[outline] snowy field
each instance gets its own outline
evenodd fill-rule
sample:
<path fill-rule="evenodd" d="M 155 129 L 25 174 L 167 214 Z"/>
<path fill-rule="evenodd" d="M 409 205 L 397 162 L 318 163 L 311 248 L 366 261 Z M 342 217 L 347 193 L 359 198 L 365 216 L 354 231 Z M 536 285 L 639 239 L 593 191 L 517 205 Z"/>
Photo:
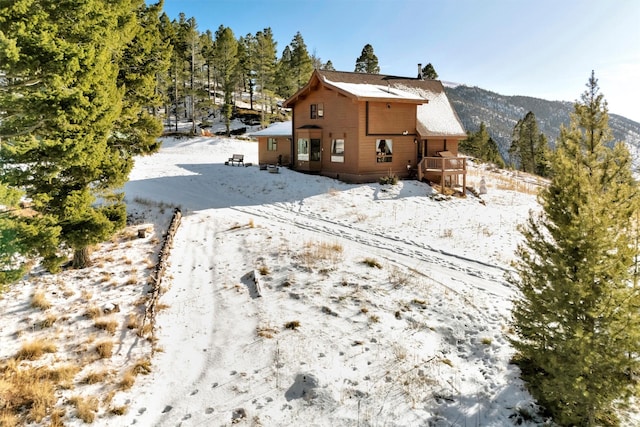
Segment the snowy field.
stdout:
<path fill-rule="evenodd" d="M 257 168 L 257 144 L 224 138 L 167 139 L 160 154 L 138 160 L 126 190 L 128 199 L 143 199 L 180 207 L 185 214 L 172 251 L 169 288 L 159 301 L 169 306 L 158 316 L 158 338 L 163 351 L 154 358 L 152 375 L 141 378 L 130 392 L 118 395 L 113 399 L 131 408 L 120 420 L 123 425 L 229 425 L 234 422 L 268 426 L 283 425 L 351 426 L 356 425 L 510 425 L 520 412 L 532 413 L 531 397 L 524 391 L 516 368 L 508 363 L 512 352 L 505 339 L 508 329 L 508 315 L 512 291 L 503 278 L 519 238 L 515 228 L 536 205 L 532 192 L 514 191 L 516 186 L 531 190 L 536 187 L 504 176 L 477 171 L 469 177 L 472 186 L 484 175 L 490 191 L 481 200 L 470 194 L 466 199 L 434 200 L 432 188 L 422 182 L 402 181 L 398 186 L 350 185 L 323 177 L 304 175 L 283 168 L 275 175 Z M 234 153 L 244 153 L 251 167 L 224 166 L 224 161 Z"/>
<path fill-rule="evenodd" d="M 54 333 L 57 351 L 38 360 L 44 364 L 80 360 L 80 367 L 70 387 L 59 392 L 59 406 L 79 395 L 98 400 L 94 425 L 105 426 L 303 426 L 477 426 L 540 425 L 544 420 L 527 420 L 535 407 L 510 359 L 513 351 L 508 343 L 510 302 L 515 294 L 504 279 L 520 236 L 516 229 L 537 206 L 535 195 L 539 182 L 509 173 L 471 167 L 467 183 L 478 189 L 481 178 L 486 180 L 488 194 L 440 201 L 432 187 L 416 181 L 402 181 L 396 186 L 373 184 L 354 185 L 280 168 L 279 174 L 258 170 L 256 142 L 218 137 L 166 138 L 160 153 L 138 159 L 125 190 L 129 211 L 137 224 L 96 249 L 94 268 L 55 275 L 37 274 L 9 290 L 0 301 L 3 318 L 0 334 L 2 359 L 14 355 L 24 341 Z M 174 206 L 182 209 L 183 217 L 172 248 L 153 343 L 137 335 L 140 302 L 145 296 L 158 249 Z M 115 321 L 115 332 L 98 326 L 91 310 L 117 304 L 120 312 L 99 315 Z M 152 362 L 149 375 L 136 375 L 134 385 L 123 386 L 123 375 L 142 359 Z M 104 339 L 115 344 L 111 356 L 98 358 L 93 349 Z M 45 310 L 29 306 L 35 292 L 43 293 L 53 306 Z M 252 166 L 236 167 L 223 164 L 234 153 L 243 153 Z M 84 425 L 73 406 L 67 405 L 65 425 Z M 93 385 L 85 380 L 90 372 L 106 372 L 107 380 Z M 49 329 L 38 325 L 50 314 L 58 319 Z M 149 231 L 145 239 L 134 236 L 140 227 Z"/>

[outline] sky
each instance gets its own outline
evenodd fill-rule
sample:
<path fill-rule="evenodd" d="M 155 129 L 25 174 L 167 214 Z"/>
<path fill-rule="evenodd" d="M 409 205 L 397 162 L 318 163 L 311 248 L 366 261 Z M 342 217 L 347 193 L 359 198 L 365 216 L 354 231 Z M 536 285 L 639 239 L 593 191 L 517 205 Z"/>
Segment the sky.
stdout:
<path fill-rule="evenodd" d="M 640 0 L 539 0 L 533 1 L 499 0 L 190 0 L 165 0 L 164 11 L 174 20 L 182 11 L 187 18 L 194 17 L 200 31 L 215 30 L 221 25 L 232 29 L 236 38 L 270 27 L 277 43 L 278 57 L 299 31 L 310 54 L 314 54 L 324 62 L 330 60 L 337 71 L 354 71 L 356 61 L 366 44 L 372 45 L 383 75 L 417 76 L 417 63 L 431 63 L 442 81 L 476 86 L 505 95 L 525 95 L 551 100 L 578 101 L 593 70 L 611 112 L 640 122 L 640 80 Z"/>

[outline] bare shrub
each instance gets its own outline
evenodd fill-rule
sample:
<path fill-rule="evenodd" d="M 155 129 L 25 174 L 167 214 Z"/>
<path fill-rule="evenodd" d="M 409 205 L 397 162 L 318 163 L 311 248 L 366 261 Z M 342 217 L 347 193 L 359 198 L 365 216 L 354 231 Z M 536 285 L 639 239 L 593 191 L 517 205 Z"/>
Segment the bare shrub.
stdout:
<path fill-rule="evenodd" d="M 297 320 L 293 320 L 295 321 L 290 321 L 285 323 L 284 326 L 286 329 L 297 330 L 300 326 L 300 322 Z"/>
<path fill-rule="evenodd" d="M 96 351 L 100 357 L 101 358 L 110 358 L 112 355 L 113 348 L 114 344 L 113 341 L 107 340 L 103 340 L 96 343 Z"/>
<path fill-rule="evenodd" d="M 77 395 L 69 398 L 69 402 L 76 408 L 76 416 L 86 423 L 91 423 L 95 420 L 97 409 L 98 411 L 99 402 L 97 398 L 91 396 L 85 398 Z"/>
<path fill-rule="evenodd" d="M 380 262 L 373 258 L 369 257 L 366 257 L 362 262 L 368 266 L 374 268 L 382 269 L 382 266 Z"/>
<path fill-rule="evenodd" d="M 105 370 L 97 371 L 92 371 L 87 374 L 82 380 L 82 383 L 89 384 L 94 384 L 98 383 L 103 382 L 109 377 L 110 373 L 108 370 L 104 369 Z"/>
<path fill-rule="evenodd" d="M 259 337 L 267 338 L 271 339 L 272 338 L 276 335 L 278 331 L 274 328 L 269 326 L 258 326 L 256 332 Z"/>
<path fill-rule="evenodd" d="M 95 319 L 103 315 L 103 312 L 101 308 L 94 304 L 90 306 L 89 306 L 85 312 L 85 316 L 91 319 Z"/>
<path fill-rule="evenodd" d="M 41 328 L 48 328 L 52 326 L 57 320 L 57 316 L 54 314 L 50 313 L 46 315 L 46 316 L 39 324 Z"/>
<path fill-rule="evenodd" d="M 50 303 L 46 297 L 45 293 L 41 291 L 35 291 L 31 298 L 31 307 L 36 308 L 42 310 L 46 310 L 50 308 L 51 308 L 52 304 Z"/>
<path fill-rule="evenodd" d="M 446 238 L 452 238 L 453 236 L 453 230 L 450 228 L 446 228 L 448 229 L 444 229 L 441 234 L 441 237 Z"/>
<path fill-rule="evenodd" d="M 410 285 L 413 278 L 413 276 L 407 271 L 394 266 L 389 273 L 389 281 L 395 288 L 403 286 Z"/>
<path fill-rule="evenodd" d="M 94 326 L 99 329 L 104 330 L 112 335 L 116 332 L 118 326 L 118 322 L 112 317 L 99 317 L 94 320 Z"/>

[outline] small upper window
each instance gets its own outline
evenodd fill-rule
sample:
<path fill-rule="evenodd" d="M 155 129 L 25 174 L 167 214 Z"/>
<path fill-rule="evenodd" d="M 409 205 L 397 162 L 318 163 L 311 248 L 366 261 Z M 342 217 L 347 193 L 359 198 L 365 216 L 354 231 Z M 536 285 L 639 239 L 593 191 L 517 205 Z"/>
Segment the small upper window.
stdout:
<path fill-rule="evenodd" d="M 270 137 L 267 141 L 267 150 L 270 151 L 277 151 L 277 139 L 275 138 Z"/>
<path fill-rule="evenodd" d="M 316 119 L 323 118 L 324 116 L 324 108 L 323 103 L 319 103 L 317 104 L 310 104 L 310 118 L 312 119 Z"/>

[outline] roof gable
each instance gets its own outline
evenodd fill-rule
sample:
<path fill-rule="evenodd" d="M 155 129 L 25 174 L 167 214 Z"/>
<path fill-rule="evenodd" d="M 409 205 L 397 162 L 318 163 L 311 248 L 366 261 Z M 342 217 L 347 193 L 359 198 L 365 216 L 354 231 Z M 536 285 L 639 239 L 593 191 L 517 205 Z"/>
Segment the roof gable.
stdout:
<path fill-rule="evenodd" d="M 296 103 L 321 85 L 338 92 L 352 99 L 367 101 L 376 100 L 394 102 L 405 102 L 417 104 L 417 131 L 421 137 L 466 137 L 466 132 L 457 114 L 453 108 L 447 96 L 443 84 L 438 80 L 424 79 L 375 74 L 319 70 L 315 69 L 307 84 L 282 104 L 286 107 L 293 107 Z"/>

